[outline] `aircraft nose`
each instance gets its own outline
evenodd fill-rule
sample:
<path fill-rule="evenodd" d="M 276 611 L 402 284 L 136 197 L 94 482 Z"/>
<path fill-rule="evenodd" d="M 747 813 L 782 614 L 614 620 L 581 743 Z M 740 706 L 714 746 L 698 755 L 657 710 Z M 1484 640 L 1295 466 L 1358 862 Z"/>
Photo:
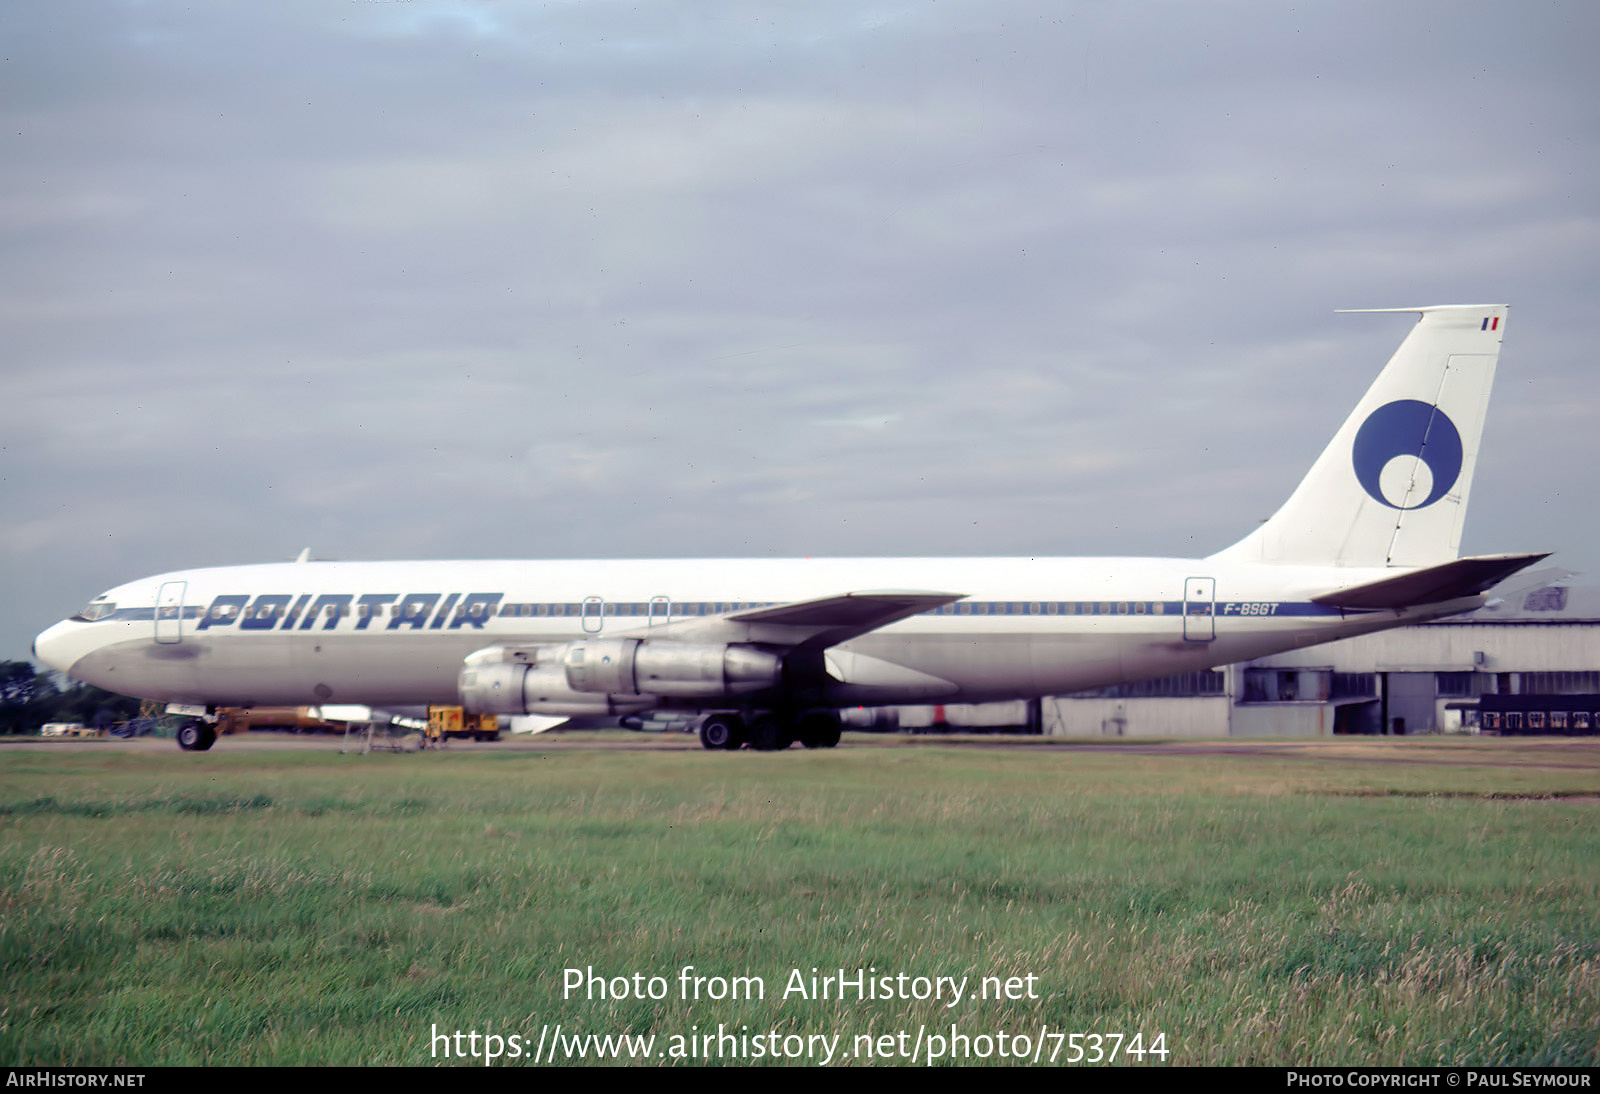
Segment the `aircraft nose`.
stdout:
<path fill-rule="evenodd" d="M 66 672 L 70 671 L 72 658 L 63 639 L 63 632 L 67 630 L 69 625 L 66 621 L 62 621 L 40 633 L 34 640 L 31 647 L 33 659 L 59 671 Z"/>

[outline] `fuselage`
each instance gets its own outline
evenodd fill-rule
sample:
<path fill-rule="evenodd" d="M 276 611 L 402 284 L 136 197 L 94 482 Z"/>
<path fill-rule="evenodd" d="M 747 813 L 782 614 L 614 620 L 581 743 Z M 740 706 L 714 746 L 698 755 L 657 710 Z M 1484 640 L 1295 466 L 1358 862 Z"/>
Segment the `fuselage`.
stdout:
<path fill-rule="evenodd" d="M 117 692 L 175 703 L 218 705 L 360 703 L 381 706 L 455 703 L 464 658 L 487 647 L 555 644 L 596 637 L 646 637 L 667 624 L 858 591 L 937 591 L 960 598 L 852 639 L 828 651 L 833 703 L 972 702 L 1060 693 L 1201 669 L 1470 609 L 1476 599 L 1413 608 L 1355 611 L 1312 602 L 1318 594 L 1395 574 L 1395 570 L 1198 560 L 1123 558 L 772 559 L 768 560 L 301 562 L 178 571 L 119 586 L 38 637 L 36 655 L 70 676 Z"/>

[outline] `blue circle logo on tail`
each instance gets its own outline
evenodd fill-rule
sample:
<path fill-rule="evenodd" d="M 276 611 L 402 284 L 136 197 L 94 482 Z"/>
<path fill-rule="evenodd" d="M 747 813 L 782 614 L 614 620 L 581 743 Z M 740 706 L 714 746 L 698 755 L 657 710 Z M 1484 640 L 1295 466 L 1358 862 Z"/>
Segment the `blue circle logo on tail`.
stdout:
<path fill-rule="evenodd" d="M 1453 487 L 1461 471 L 1463 451 L 1460 435 L 1453 422 L 1438 408 L 1418 400 L 1398 400 L 1380 407 L 1369 416 L 1359 429 L 1353 445 L 1353 465 L 1358 480 L 1369 496 L 1392 509 L 1419 509 L 1435 503 Z M 1431 487 L 1425 498 L 1412 505 L 1398 504 L 1385 495 L 1382 485 L 1383 470 L 1392 460 L 1403 456 L 1415 457 L 1425 464 L 1431 474 Z"/>

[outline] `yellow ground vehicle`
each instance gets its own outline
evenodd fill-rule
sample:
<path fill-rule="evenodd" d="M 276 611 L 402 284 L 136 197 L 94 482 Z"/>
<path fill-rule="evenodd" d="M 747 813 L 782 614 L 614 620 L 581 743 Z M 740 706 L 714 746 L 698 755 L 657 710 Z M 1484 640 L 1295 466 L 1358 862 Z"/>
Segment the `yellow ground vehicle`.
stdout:
<path fill-rule="evenodd" d="M 428 725 L 425 735 L 427 745 L 437 746 L 451 739 L 471 739 L 477 741 L 494 741 L 499 739 L 500 732 L 498 717 L 492 714 L 482 715 L 467 715 L 460 706 L 430 706 L 428 712 Z"/>

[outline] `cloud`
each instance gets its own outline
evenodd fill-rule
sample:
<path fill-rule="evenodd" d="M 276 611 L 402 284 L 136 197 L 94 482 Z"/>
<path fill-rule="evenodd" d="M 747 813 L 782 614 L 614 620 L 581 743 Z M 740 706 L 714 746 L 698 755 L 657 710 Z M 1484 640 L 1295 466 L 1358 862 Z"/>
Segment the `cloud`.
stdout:
<path fill-rule="evenodd" d="M 1596 280 L 1596 80 L 1586 49 L 1600 16 L 1573 2 L 1507 12 L 1497 5 L 939 4 L 395 4 L 190 8 L 164 3 L 113 6 L 91 21 L 46 4 L 8 10 L 0 163 L 0 489 L 7 506 L 5 604 L 12 650 L 93 592 L 142 572 L 290 556 L 309 542 L 319 556 L 1188 553 L 1224 546 L 1277 506 L 1400 339 L 1402 317 L 1330 317 L 1331 308 L 1506 300 L 1514 306 L 1466 545 L 1559 547 L 1564 565 L 1592 569 L 1594 533 L 1583 478 L 1596 396 L 1586 339 Z"/>

